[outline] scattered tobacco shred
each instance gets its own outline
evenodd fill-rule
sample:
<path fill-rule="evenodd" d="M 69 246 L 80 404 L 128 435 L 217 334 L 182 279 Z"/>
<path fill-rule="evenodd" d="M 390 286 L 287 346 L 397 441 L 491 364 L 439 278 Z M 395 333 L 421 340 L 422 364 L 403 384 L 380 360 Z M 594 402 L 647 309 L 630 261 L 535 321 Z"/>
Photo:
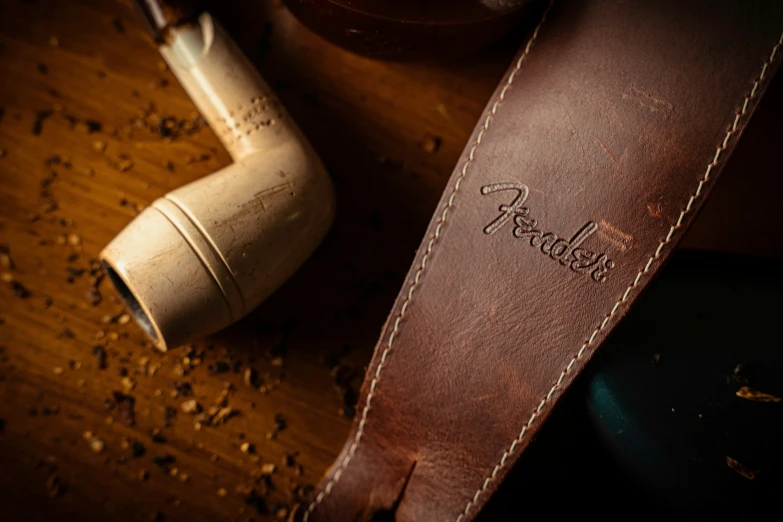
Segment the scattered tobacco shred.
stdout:
<path fill-rule="evenodd" d="M 140 458 L 146 454 L 146 449 L 143 443 L 139 441 L 134 441 L 131 446 L 131 450 L 133 458 Z"/>
<path fill-rule="evenodd" d="M 114 18 L 112 21 L 112 25 L 117 32 L 121 34 L 125 32 L 125 28 L 121 19 L 119 18 Z"/>
<path fill-rule="evenodd" d="M 227 372 L 231 370 L 231 366 L 227 362 L 223 361 L 218 361 L 209 365 L 208 368 L 211 374 L 215 375 Z"/>
<path fill-rule="evenodd" d="M 17 281 L 11 281 L 11 287 L 13 292 L 15 296 L 21 299 L 26 299 L 31 295 L 28 289 Z"/>
<path fill-rule="evenodd" d="M 46 110 L 37 111 L 33 125 L 32 132 L 33 135 L 39 135 L 42 133 L 44 121 L 50 117 L 53 113 L 53 111 L 48 109 Z"/>
<path fill-rule="evenodd" d="M 47 496 L 51 498 L 55 498 L 61 496 L 65 491 L 65 483 L 58 474 L 52 473 L 47 479 L 45 486 Z"/>
<path fill-rule="evenodd" d="M 437 152 L 441 146 L 442 140 L 439 136 L 429 135 L 422 144 L 422 149 L 429 154 L 433 154 Z"/>
<path fill-rule="evenodd" d="M 127 426 L 131 427 L 135 425 L 135 398 L 132 396 L 115 390 L 112 395 L 114 400 L 116 403 L 117 410 L 120 420 Z"/>
<path fill-rule="evenodd" d="M 87 128 L 87 133 L 90 134 L 96 133 L 101 131 L 103 127 L 102 123 L 99 121 L 91 119 L 85 119 L 84 122 Z"/>
<path fill-rule="evenodd" d="M 736 460 L 732 458 L 727 456 L 726 461 L 727 465 L 733 470 L 744 477 L 749 480 L 754 480 L 760 471 L 756 470 L 752 470 L 746 466 Z"/>
<path fill-rule="evenodd" d="M 15 270 L 15 265 L 10 255 L 10 249 L 8 245 L 0 244 L 0 267 L 9 270 Z"/>
<path fill-rule="evenodd" d="M 332 368 L 331 372 L 333 379 L 334 387 L 340 398 L 342 404 L 340 410 L 343 416 L 350 419 L 354 418 L 356 414 L 356 405 L 358 398 L 356 389 L 352 386 L 352 382 L 356 376 L 354 369 L 339 362 L 339 358 L 350 350 L 350 346 L 344 345 L 339 352 L 331 352 L 323 359 Z"/>
<path fill-rule="evenodd" d="M 177 410 L 171 407 L 168 406 L 164 407 L 164 412 L 165 426 L 169 428 L 172 424 L 172 421 L 176 418 L 177 414 Z"/>
<path fill-rule="evenodd" d="M 747 386 L 742 386 L 736 393 L 737 396 L 744 399 L 757 402 L 770 403 L 779 403 L 783 400 L 776 396 L 768 394 Z"/>
<path fill-rule="evenodd" d="M 287 427 L 287 423 L 285 418 L 282 413 L 276 413 L 274 419 L 274 426 L 276 431 L 279 432 L 285 430 Z"/>
<path fill-rule="evenodd" d="M 169 454 L 164 454 L 153 457 L 152 462 L 162 470 L 168 474 L 170 469 L 170 465 L 174 464 L 176 461 L 175 457 Z"/>
<path fill-rule="evenodd" d="M 260 514 L 269 514 L 265 499 L 261 496 L 254 490 L 252 490 L 245 499 L 245 504 L 253 508 Z"/>
<path fill-rule="evenodd" d="M 76 267 L 66 267 L 66 272 L 68 276 L 74 278 L 82 276 L 85 272 L 86 271 L 84 268 Z"/>
<path fill-rule="evenodd" d="M 107 353 L 103 345 L 94 345 L 92 349 L 92 354 L 97 358 L 98 368 L 102 370 L 107 368 Z"/>
<path fill-rule="evenodd" d="M 86 295 L 88 302 L 93 306 L 97 306 L 102 300 L 102 296 L 100 292 L 97 288 L 94 287 L 89 289 Z"/>
<path fill-rule="evenodd" d="M 297 453 L 285 453 L 283 457 L 282 462 L 285 467 L 294 467 L 296 464 L 296 460 Z"/>
<path fill-rule="evenodd" d="M 184 382 L 174 381 L 172 384 L 173 389 L 178 395 L 183 397 L 192 396 L 193 392 L 192 385 L 188 382 Z"/>

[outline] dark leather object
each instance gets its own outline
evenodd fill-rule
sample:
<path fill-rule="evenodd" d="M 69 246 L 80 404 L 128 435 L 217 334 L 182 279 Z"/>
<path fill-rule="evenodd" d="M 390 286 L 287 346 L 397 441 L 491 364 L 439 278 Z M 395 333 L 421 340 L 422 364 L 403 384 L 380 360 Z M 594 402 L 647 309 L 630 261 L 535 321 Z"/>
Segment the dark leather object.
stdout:
<path fill-rule="evenodd" d="M 549 414 L 553 406 L 658 269 L 691 222 L 735 146 L 781 58 L 783 6 L 774 2 L 554 2 L 499 86 L 480 121 L 446 189 L 381 336 L 359 399 L 359 414 L 344 449 L 303 513 L 304 520 L 342 522 L 368 519 L 380 512 L 392 512 L 395 521 L 472 521 Z M 538 500 L 525 498 L 526 513 Z"/>

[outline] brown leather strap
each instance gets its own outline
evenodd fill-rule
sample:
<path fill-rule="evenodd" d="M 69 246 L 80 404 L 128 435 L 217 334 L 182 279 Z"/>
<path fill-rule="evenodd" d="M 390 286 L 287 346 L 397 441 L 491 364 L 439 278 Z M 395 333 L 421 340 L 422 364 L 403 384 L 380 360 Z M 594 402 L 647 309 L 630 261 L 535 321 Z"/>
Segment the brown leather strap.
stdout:
<path fill-rule="evenodd" d="M 488 105 L 446 189 L 381 336 L 361 393 L 358 417 L 344 449 L 303 513 L 305 520 L 342 522 L 368 519 L 377 511 L 392 510 L 398 522 L 423 521 L 467 522 L 474 519 L 565 390 L 653 276 L 691 222 L 735 146 L 783 54 L 783 4 L 775 2 L 637 2 L 598 0 L 589 2 L 557 1 L 548 8 Z"/>

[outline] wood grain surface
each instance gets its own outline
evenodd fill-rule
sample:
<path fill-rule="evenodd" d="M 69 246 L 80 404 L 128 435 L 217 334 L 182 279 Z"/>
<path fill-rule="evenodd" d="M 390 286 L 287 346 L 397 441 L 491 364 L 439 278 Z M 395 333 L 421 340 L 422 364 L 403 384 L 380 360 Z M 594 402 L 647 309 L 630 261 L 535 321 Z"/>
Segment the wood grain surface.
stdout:
<path fill-rule="evenodd" d="M 229 164 L 229 157 L 211 131 L 200 123 L 193 105 L 162 62 L 128 0 L 8 0 L 0 3 L 0 294 L 0 502 L 3 520 L 182 520 L 193 521 L 286 519 L 309 485 L 315 485 L 342 446 L 349 429 L 353 403 L 374 344 L 442 190 L 482 110 L 524 36 L 524 29 L 474 57 L 446 63 L 389 63 L 362 58 L 328 44 L 300 25 L 284 8 L 266 1 L 216 3 L 214 12 L 270 82 L 323 159 L 337 188 L 338 217 L 324 244 L 296 276 L 246 319 L 212 338 L 162 354 L 155 351 L 90 261 L 139 210 L 166 192 Z M 228 389 L 226 402 L 236 412 L 224 425 L 196 428 L 196 416 L 182 411 L 184 401 L 195 400 L 206 410 Z M 727 247 L 780 251 L 780 245 L 753 240 L 781 230 L 781 220 L 750 230 L 751 240 Z M 781 194 L 781 182 L 768 175 L 771 168 L 753 170 L 774 187 L 748 207 L 763 207 Z M 692 243 L 699 246 L 721 245 L 726 236 L 707 224 Z M 724 227 L 741 226 L 719 210 L 711 213 Z M 720 205 L 737 204 L 729 190 L 715 194 Z M 754 156 L 756 149 L 739 148 L 737 155 Z M 761 136 L 772 144 L 780 132 Z"/>

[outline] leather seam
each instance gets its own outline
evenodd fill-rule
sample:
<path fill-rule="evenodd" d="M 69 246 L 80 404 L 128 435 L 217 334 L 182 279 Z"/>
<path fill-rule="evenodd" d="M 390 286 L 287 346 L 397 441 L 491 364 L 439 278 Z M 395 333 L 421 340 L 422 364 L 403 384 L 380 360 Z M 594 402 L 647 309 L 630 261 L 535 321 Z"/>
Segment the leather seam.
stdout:
<path fill-rule="evenodd" d="M 577 362 L 582 358 L 597 336 L 608 324 L 651 268 L 654 261 L 659 258 L 665 246 L 670 243 L 675 232 L 682 227 L 684 218 L 691 212 L 694 202 L 700 198 L 704 186 L 709 182 L 712 169 L 717 166 L 722 153 L 727 149 L 730 141 L 739 128 L 740 120 L 747 114 L 750 102 L 755 98 L 759 87 L 764 81 L 769 65 L 775 60 L 778 50 L 783 44 L 783 33 L 773 47 L 768 59 L 764 61 L 760 74 L 754 81 L 752 87 L 745 96 L 740 110 L 736 112 L 733 123 L 727 132 L 722 142 L 718 144 L 713 160 L 707 165 L 705 173 L 685 206 L 681 211 L 677 220 L 671 227 L 652 255 L 605 317 L 568 363 L 553 386 L 535 409 L 517 437 L 513 441 L 491 473 L 468 502 L 462 513 L 456 518 L 455 522 L 461 522 L 506 464 L 518 445 L 543 409 L 549 404 L 553 395 L 560 387 Z"/>
<path fill-rule="evenodd" d="M 314 510 L 332 490 L 353 458 L 362 438 L 373 396 L 384 365 L 392 348 L 394 340 L 399 331 L 400 325 L 412 300 L 415 290 L 419 284 L 428 259 L 432 252 L 436 241 L 439 237 L 449 211 L 452 208 L 463 179 L 466 177 L 469 166 L 474 159 L 476 151 L 481 142 L 483 135 L 489 128 L 492 118 L 497 112 L 499 105 L 504 99 L 507 91 L 511 86 L 539 33 L 555 0 L 550 0 L 539 22 L 527 42 L 523 52 L 517 60 L 516 65 L 509 75 L 505 85 L 492 106 L 461 170 L 461 174 L 456 180 L 455 185 L 433 233 L 429 239 L 425 253 L 411 283 L 405 300 L 395 320 L 393 328 L 372 379 L 359 424 L 354 440 L 347 454 L 343 459 L 332 477 L 323 489 L 309 505 L 303 517 L 303 522 L 308 522 L 310 515 Z"/>

